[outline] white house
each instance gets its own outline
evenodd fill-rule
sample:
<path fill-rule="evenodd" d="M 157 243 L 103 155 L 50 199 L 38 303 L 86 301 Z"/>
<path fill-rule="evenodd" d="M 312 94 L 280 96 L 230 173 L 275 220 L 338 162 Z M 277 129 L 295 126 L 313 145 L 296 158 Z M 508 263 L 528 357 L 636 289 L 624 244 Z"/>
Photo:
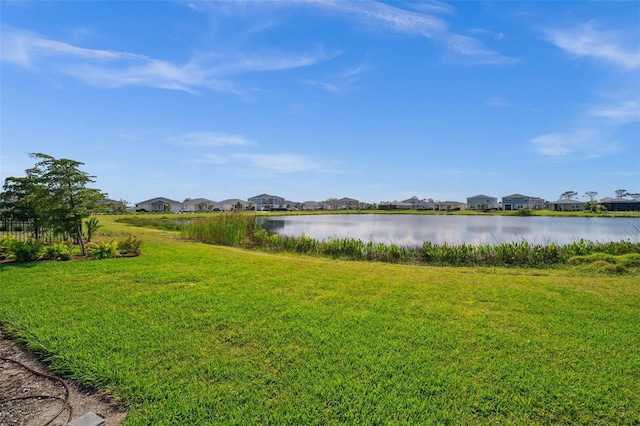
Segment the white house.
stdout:
<path fill-rule="evenodd" d="M 246 201 L 238 199 L 227 199 L 213 204 L 213 210 L 226 211 L 241 210 L 245 210 L 249 203 Z"/>
<path fill-rule="evenodd" d="M 283 197 L 276 196 L 267 194 L 261 194 L 255 196 L 248 199 L 249 203 L 253 204 L 256 211 L 278 209 L 285 208 L 285 201 Z"/>
<path fill-rule="evenodd" d="M 157 197 L 136 203 L 135 208 L 136 211 L 157 212 L 167 212 L 178 213 L 183 211 L 183 203 L 178 201 L 169 199 L 164 197 Z"/>
<path fill-rule="evenodd" d="M 481 194 L 470 197 L 467 197 L 467 209 L 472 210 L 481 211 L 498 209 L 498 201 L 496 197 Z"/>
<path fill-rule="evenodd" d="M 537 210 L 545 208 L 545 203 L 542 198 L 529 196 L 520 194 L 514 194 L 502 197 L 502 208 L 505 210 L 511 210 L 528 209 Z"/>
<path fill-rule="evenodd" d="M 196 198 L 194 199 L 188 199 L 183 202 L 183 211 L 188 212 L 203 212 L 212 211 L 214 207 L 215 202 L 211 200 L 204 198 Z"/>
<path fill-rule="evenodd" d="M 436 203 L 431 200 L 431 201 L 423 199 L 419 199 L 415 196 L 412 197 L 401 202 L 410 204 L 412 209 L 419 210 L 436 210 Z"/>
<path fill-rule="evenodd" d="M 321 210 L 323 207 L 321 203 L 320 202 L 312 201 L 306 201 L 300 204 L 300 209 L 308 211 Z"/>
<path fill-rule="evenodd" d="M 337 206 L 338 210 L 355 210 L 359 209 L 360 205 L 359 201 L 355 199 L 345 197 L 338 200 L 337 201 Z"/>
<path fill-rule="evenodd" d="M 436 206 L 436 210 L 443 211 L 459 210 L 463 210 L 466 209 L 466 204 L 461 202 L 453 201 L 443 201 L 441 202 L 435 202 Z"/>

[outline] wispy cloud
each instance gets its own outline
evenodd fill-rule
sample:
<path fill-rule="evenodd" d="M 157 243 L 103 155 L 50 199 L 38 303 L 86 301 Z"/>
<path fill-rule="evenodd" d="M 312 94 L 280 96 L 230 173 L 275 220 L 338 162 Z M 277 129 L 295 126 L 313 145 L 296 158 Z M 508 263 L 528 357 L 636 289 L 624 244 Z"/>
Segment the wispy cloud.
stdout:
<path fill-rule="evenodd" d="M 439 15 L 453 15 L 455 11 L 454 7 L 443 2 L 390 3 L 379 1 L 325 0 L 298 0 L 285 2 L 243 1 L 239 2 L 213 2 L 198 6 L 199 10 L 215 10 L 217 17 L 222 13 L 232 16 L 231 9 L 235 8 L 236 13 L 252 15 L 256 8 L 308 7 L 326 13 L 329 19 L 339 18 L 346 19 L 377 30 L 412 35 L 425 38 L 445 49 L 445 56 L 448 60 L 473 64 L 510 64 L 517 61 L 513 58 L 507 57 L 488 47 L 475 38 L 453 32 L 450 28 L 450 24 Z"/>
<path fill-rule="evenodd" d="M 306 156 L 286 153 L 279 153 L 277 154 L 236 154 L 237 159 L 249 161 L 255 167 L 266 169 L 273 172 L 282 173 L 290 173 L 306 171 L 320 170 L 326 167 L 321 163 Z"/>
<path fill-rule="evenodd" d="M 305 85 L 319 87 L 328 92 L 335 93 L 339 93 L 344 92 L 345 88 L 355 83 L 359 75 L 367 71 L 367 66 L 363 64 L 352 68 L 351 68 L 339 73 L 331 75 L 324 79 L 304 79 L 300 82 Z"/>
<path fill-rule="evenodd" d="M 572 28 L 550 29 L 543 30 L 548 40 L 558 47 L 577 57 L 588 57 L 611 64 L 626 70 L 635 70 L 640 68 L 640 46 L 637 40 L 637 35 L 628 34 L 621 30 L 606 30 L 597 28 L 596 24 L 592 21 Z"/>
<path fill-rule="evenodd" d="M 101 61 L 126 60 L 147 60 L 149 59 L 141 55 L 130 54 L 125 52 L 81 48 L 57 41 L 42 38 L 30 32 L 17 30 L 3 25 L 0 29 L 1 50 L 0 55 L 2 61 L 10 62 L 25 67 L 32 67 L 34 62 L 38 58 L 42 58 L 58 56 L 59 57 L 74 57 L 78 59 Z"/>
<path fill-rule="evenodd" d="M 555 159 L 583 159 L 603 157 L 619 153 L 622 147 L 608 135 L 614 133 L 617 126 L 640 121 L 640 103 L 635 99 L 628 98 L 628 88 L 623 94 L 612 95 L 610 90 L 603 97 L 608 98 L 581 111 L 574 120 L 574 130 L 546 134 L 535 137 L 530 142 L 537 153 L 546 158 Z M 616 29 L 612 30 L 599 28 L 594 21 L 567 28 L 544 29 L 543 31 L 547 40 L 571 55 L 580 58 L 589 58 L 600 63 L 610 65 L 615 71 L 623 71 L 622 75 L 618 72 L 616 80 L 624 87 L 637 87 L 637 74 L 623 72 L 639 70 L 640 66 L 640 45 L 637 39 L 637 30 Z"/>
<path fill-rule="evenodd" d="M 219 164 L 240 163 L 244 164 L 246 168 L 261 169 L 276 173 L 291 173 L 315 171 L 330 171 L 331 167 L 326 162 L 306 156 L 302 155 L 287 153 L 266 154 L 262 153 L 236 153 L 231 155 L 213 154 L 205 154 L 193 161 L 198 163 Z"/>
<path fill-rule="evenodd" d="M 320 87 L 321 88 L 328 92 L 337 93 L 341 91 L 337 85 L 333 83 L 328 82 L 319 80 L 308 79 L 304 79 L 301 81 L 304 85 Z"/>
<path fill-rule="evenodd" d="M 45 69 L 73 77 L 87 84 L 102 87 L 143 86 L 192 92 L 204 88 L 228 92 L 239 92 L 229 77 L 252 72 L 278 71 L 309 66 L 335 57 L 340 52 L 326 52 L 318 46 L 311 53 L 297 54 L 224 54 L 206 53 L 197 55 L 185 63 L 179 64 L 133 53 L 105 50 L 83 48 L 59 41 L 45 38 L 32 33 L 3 26 L 0 30 L 2 43 L 1 60 L 32 69 Z"/>
<path fill-rule="evenodd" d="M 594 129 L 581 129 L 566 133 L 551 133 L 538 136 L 531 140 L 534 150 L 540 155 L 549 159 L 588 159 L 601 157 L 611 155 L 619 152 L 619 146 L 615 141 L 609 140 L 600 132 Z"/>
<path fill-rule="evenodd" d="M 177 137 L 171 138 L 170 141 L 177 144 L 183 145 L 207 147 L 238 146 L 248 145 L 249 141 L 245 136 L 216 132 L 189 132 Z"/>
<path fill-rule="evenodd" d="M 434 14 L 443 12 L 452 13 L 452 8 L 439 3 L 434 3 L 428 8 L 415 8 L 411 10 L 402 9 L 391 4 L 375 1 L 313 0 L 301 2 L 341 13 L 356 21 L 396 32 L 424 37 L 446 48 L 447 52 L 446 57 L 452 60 L 460 60 L 468 63 L 481 64 L 507 64 L 517 62 L 512 58 L 507 57 L 487 47 L 481 42 L 475 38 L 454 33 L 449 28 L 449 23 Z"/>
<path fill-rule="evenodd" d="M 507 99 L 500 97 L 492 97 L 486 100 L 486 104 L 493 107 L 507 107 L 511 106 L 511 101 L 510 103 Z"/>
<path fill-rule="evenodd" d="M 591 108 L 587 113 L 589 116 L 602 118 L 613 124 L 622 124 L 640 121 L 640 103 L 634 100 L 630 100 L 614 105 L 604 105 Z"/>

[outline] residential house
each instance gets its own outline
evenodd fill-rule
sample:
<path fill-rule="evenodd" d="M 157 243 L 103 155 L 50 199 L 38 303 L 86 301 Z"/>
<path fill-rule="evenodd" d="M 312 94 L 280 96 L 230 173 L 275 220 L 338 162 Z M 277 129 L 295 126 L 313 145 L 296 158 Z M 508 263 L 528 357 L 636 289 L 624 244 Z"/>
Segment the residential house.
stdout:
<path fill-rule="evenodd" d="M 188 199 L 183 202 L 183 211 L 188 212 L 204 212 L 213 211 L 215 202 L 211 200 L 204 198 L 196 198 L 194 199 Z"/>
<path fill-rule="evenodd" d="M 248 199 L 249 203 L 253 204 L 256 211 L 269 210 L 280 209 L 285 208 L 285 201 L 283 197 L 276 196 L 267 194 L 262 194 L 254 196 Z"/>
<path fill-rule="evenodd" d="M 122 213 L 126 212 L 127 207 L 125 202 L 121 200 L 120 201 L 112 199 L 106 198 L 105 199 L 97 201 L 97 204 L 101 206 L 101 211 L 108 213 Z"/>
<path fill-rule="evenodd" d="M 390 205 L 390 209 L 395 210 L 408 210 L 415 209 L 414 206 L 415 205 L 410 202 L 404 201 L 397 201 L 393 200 L 395 201 L 389 203 Z"/>
<path fill-rule="evenodd" d="M 136 202 L 135 209 L 136 211 L 155 212 L 167 212 L 178 213 L 183 210 L 183 203 L 178 201 L 169 199 L 164 197 L 156 197 L 151 199 L 137 203 Z"/>
<path fill-rule="evenodd" d="M 430 199 L 429 201 L 425 200 L 421 200 L 414 196 L 409 199 L 401 201 L 381 201 L 378 205 L 378 209 L 383 210 L 437 210 L 437 203 Z"/>
<path fill-rule="evenodd" d="M 466 208 L 466 204 L 461 202 L 453 201 L 445 201 L 441 202 L 435 202 L 435 210 L 442 211 L 452 211 L 465 210 Z"/>
<path fill-rule="evenodd" d="M 285 200 L 284 203 L 285 208 L 290 211 L 295 210 L 301 210 L 301 203 L 294 201 L 289 200 Z"/>
<path fill-rule="evenodd" d="M 222 201 L 214 203 L 213 210 L 218 211 L 232 211 L 245 210 L 249 203 L 246 201 L 238 199 L 227 199 Z"/>
<path fill-rule="evenodd" d="M 467 198 L 467 209 L 472 210 L 480 211 L 493 210 L 498 209 L 498 202 L 497 197 L 488 196 L 488 195 L 479 194 L 479 195 L 472 196 Z"/>
<path fill-rule="evenodd" d="M 599 204 L 606 208 L 609 211 L 640 211 L 640 200 L 629 199 L 623 198 L 610 198 L 608 197 L 601 200 Z"/>
<path fill-rule="evenodd" d="M 428 201 L 424 199 L 419 199 L 415 196 L 410 198 L 402 201 L 403 203 L 407 203 L 411 205 L 411 209 L 418 210 L 435 210 L 436 206 L 435 202 L 432 201 L 434 200 Z"/>
<path fill-rule="evenodd" d="M 302 210 L 311 211 L 320 210 L 323 208 L 321 203 L 320 202 L 312 201 L 306 201 L 302 203 L 301 203 L 299 208 Z"/>
<path fill-rule="evenodd" d="M 564 199 L 551 202 L 548 203 L 548 209 L 552 211 L 581 211 L 585 210 L 586 203 L 582 201 L 569 199 Z"/>
<path fill-rule="evenodd" d="M 542 198 L 529 196 L 520 194 L 514 194 L 502 197 L 502 208 L 505 210 L 513 210 L 528 209 L 537 210 L 545 208 L 545 203 Z"/>
<path fill-rule="evenodd" d="M 337 201 L 337 209 L 340 210 L 358 210 L 360 207 L 360 203 L 358 200 L 350 198 L 345 197 L 338 200 Z"/>

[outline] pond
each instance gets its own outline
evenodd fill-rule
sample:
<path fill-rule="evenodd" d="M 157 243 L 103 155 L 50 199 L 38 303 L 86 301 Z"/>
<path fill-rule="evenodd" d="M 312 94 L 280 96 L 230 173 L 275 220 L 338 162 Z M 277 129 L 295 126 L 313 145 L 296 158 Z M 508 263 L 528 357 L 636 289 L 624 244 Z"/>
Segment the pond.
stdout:
<path fill-rule="evenodd" d="M 500 243 L 525 240 L 534 244 L 566 244 L 582 239 L 600 242 L 626 240 L 640 243 L 640 218 L 564 217 L 554 217 L 536 216 L 531 217 L 503 216 L 424 215 L 347 214 L 332 215 L 285 216 L 273 217 L 258 217 L 259 222 L 280 235 L 297 236 L 304 234 L 318 240 L 324 240 L 332 238 L 348 238 L 411 247 L 421 246 L 426 240 L 435 243 L 493 245 Z"/>

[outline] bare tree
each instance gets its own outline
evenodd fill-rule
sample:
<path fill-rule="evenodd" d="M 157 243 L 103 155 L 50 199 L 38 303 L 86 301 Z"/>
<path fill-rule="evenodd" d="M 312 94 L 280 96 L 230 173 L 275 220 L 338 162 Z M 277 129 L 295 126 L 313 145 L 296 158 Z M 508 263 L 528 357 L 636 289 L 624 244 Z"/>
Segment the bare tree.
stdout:
<path fill-rule="evenodd" d="M 566 191 L 560 195 L 560 199 L 562 200 L 564 199 L 569 200 L 576 196 L 577 196 L 578 193 L 574 191 Z"/>
<path fill-rule="evenodd" d="M 585 191 L 585 196 L 587 196 L 591 202 L 592 201 L 593 201 L 597 195 L 599 193 L 595 191 L 587 191 L 586 193 Z"/>
<path fill-rule="evenodd" d="M 628 193 L 626 189 L 619 189 L 615 191 L 616 197 L 617 198 L 621 198 L 625 197 Z"/>

